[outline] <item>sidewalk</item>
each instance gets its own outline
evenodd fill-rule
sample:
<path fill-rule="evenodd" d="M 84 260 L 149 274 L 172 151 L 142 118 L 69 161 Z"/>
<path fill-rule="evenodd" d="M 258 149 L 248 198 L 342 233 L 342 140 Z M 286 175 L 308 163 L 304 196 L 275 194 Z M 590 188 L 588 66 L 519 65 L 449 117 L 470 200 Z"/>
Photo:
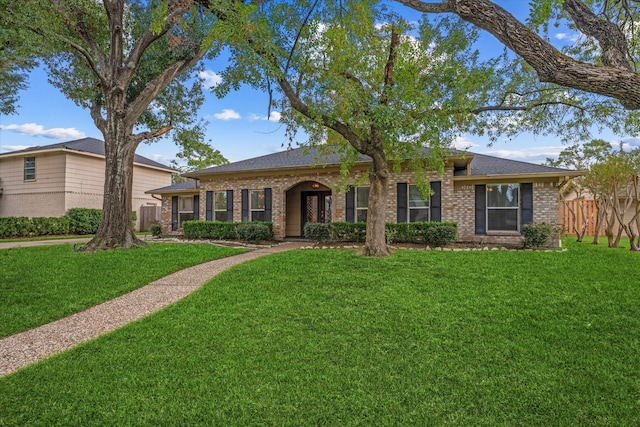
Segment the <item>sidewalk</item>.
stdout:
<path fill-rule="evenodd" d="M 181 270 L 151 283 L 129 293 L 54 322 L 4 338 L 0 340 L 0 376 L 11 373 L 22 367 L 73 347 L 83 342 L 97 337 L 118 328 L 169 305 L 189 295 L 219 273 L 243 262 L 275 253 L 296 249 L 304 246 L 305 242 L 288 242 L 267 248 L 259 249 L 233 256 L 208 262 Z M 59 244 L 70 241 L 55 241 Z M 22 243 L 43 243 L 42 242 L 20 242 Z"/>

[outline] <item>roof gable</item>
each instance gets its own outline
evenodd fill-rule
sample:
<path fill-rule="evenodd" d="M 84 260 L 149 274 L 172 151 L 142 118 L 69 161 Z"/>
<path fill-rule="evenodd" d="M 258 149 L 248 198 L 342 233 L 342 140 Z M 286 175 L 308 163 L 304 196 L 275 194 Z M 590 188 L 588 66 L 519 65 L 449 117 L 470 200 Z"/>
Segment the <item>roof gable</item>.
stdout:
<path fill-rule="evenodd" d="M 93 138 L 84 138 L 76 140 L 42 146 L 37 146 L 31 147 L 21 150 L 0 154 L 0 156 L 34 153 L 42 151 L 61 150 L 66 150 L 102 156 L 103 158 L 105 155 L 105 147 L 103 141 Z M 136 154 L 134 160 L 135 163 L 166 170 L 169 171 L 174 171 L 174 169 L 140 155 Z"/>

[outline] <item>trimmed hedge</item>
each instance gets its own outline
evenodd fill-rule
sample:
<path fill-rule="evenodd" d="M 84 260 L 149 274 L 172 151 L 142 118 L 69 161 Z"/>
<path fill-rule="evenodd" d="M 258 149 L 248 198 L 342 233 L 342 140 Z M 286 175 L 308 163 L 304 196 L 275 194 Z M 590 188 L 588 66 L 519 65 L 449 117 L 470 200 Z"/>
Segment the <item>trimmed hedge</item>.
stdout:
<path fill-rule="evenodd" d="M 273 238 L 273 230 L 271 222 L 230 222 L 208 221 L 184 221 L 182 226 L 184 237 L 191 239 L 240 239 L 238 228 L 244 225 L 264 225 L 263 231 L 258 232 L 258 229 L 254 229 L 255 233 L 260 233 L 261 240 L 269 240 Z M 251 232 L 244 230 L 242 232 L 244 237 L 251 236 Z"/>
<path fill-rule="evenodd" d="M 30 219 L 26 217 L 2 217 L 0 220 L 0 238 L 32 237 L 37 236 L 70 234 L 72 229 L 72 220 L 67 217 L 35 217 Z"/>
<path fill-rule="evenodd" d="M 101 221 L 102 213 L 102 209 L 80 208 L 72 208 L 68 210 L 67 215 L 72 221 L 72 228 L 71 232 L 77 234 L 95 234 L 99 227 Z"/>
<path fill-rule="evenodd" d="M 435 246 L 443 246 L 454 243 L 457 239 L 457 224 L 449 222 L 416 222 L 412 223 L 386 223 L 386 235 L 388 243 L 411 243 L 422 242 L 428 245 Z M 360 222 L 352 223 L 348 222 L 335 222 L 327 224 L 317 223 L 309 223 L 305 225 L 304 233 L 305 237 L 319 242 L 328 240 L 341 241 L 347 241 L 364 242 L 366 235 L 366 222 Z"/>

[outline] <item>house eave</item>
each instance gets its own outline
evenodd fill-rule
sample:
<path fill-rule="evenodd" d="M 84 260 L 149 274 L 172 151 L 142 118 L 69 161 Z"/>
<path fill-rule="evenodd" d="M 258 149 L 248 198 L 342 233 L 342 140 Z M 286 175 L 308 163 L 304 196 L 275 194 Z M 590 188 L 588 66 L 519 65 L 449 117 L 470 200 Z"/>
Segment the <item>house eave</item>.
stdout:
<path fill-rule="evenodd" d="M 584 175 L 584 172 L 580 171 L 563 171 L 561 172 L 535 173 L 502 174 L 490 174 L 476 175 L 454 176 L 453 179 L 456 182 L 464 182 L 481 181 L 485 182 L 490 181 L 503 181 L 508 180 L 521 181 L 535 179 L 555 179 L 575 177 Z"/>

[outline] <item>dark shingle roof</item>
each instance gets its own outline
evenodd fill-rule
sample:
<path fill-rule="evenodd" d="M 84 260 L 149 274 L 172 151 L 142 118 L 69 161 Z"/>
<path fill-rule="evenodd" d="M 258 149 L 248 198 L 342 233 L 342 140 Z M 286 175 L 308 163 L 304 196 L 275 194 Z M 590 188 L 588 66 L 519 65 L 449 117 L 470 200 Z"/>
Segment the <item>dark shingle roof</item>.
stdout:
<path fill-rule="evenodd" d="M 174 184 L 164 187 L 156 189 L 146 191 L 145 193 L 155 193 L 155 194 L 167 192 L 184 191 L 199 189 L 200 187 L 200 181 L 189 180 L 188 181 Z"/>
<path fill-rule="evenodd" d="M 105 156 L 105 149 L 103 141 L 93 138 L 85 138 L 76 140 L 54 144 L 43 146 L 36 146 L 21 150 L 0 154 L 0 156 L 11 154 L 35 152 L 45 150 L 65 149 L 73 151 L 82 152 L 103 156 Z M 173 169 L 165 165 L 142 156 L 136 154 L 134 160 L 136 163 L 172 171 Z"/>
<path fill-rule="evenodd" d="M 272 154 L 262 156 L 191 172 L 186 176 L 198 177 L 203 175 L 262 170 L 268 170 L 326 165 L 340 165 L 340 156 L 336 154 L 321 155 L 317 148 L 302 147 Z M 471 176 L 534 174 L 555 174 L 574 171 L 507 159 L 469 152 L 463 154 L 471 158 Z M 467 176 L 466 170 L 456 170 L 455 176 Z M 370 157 L 361 154 L 361 162 L 370 162 Z M 453 151 L 452 156 L 462 156 L 463 152 Z"/>

